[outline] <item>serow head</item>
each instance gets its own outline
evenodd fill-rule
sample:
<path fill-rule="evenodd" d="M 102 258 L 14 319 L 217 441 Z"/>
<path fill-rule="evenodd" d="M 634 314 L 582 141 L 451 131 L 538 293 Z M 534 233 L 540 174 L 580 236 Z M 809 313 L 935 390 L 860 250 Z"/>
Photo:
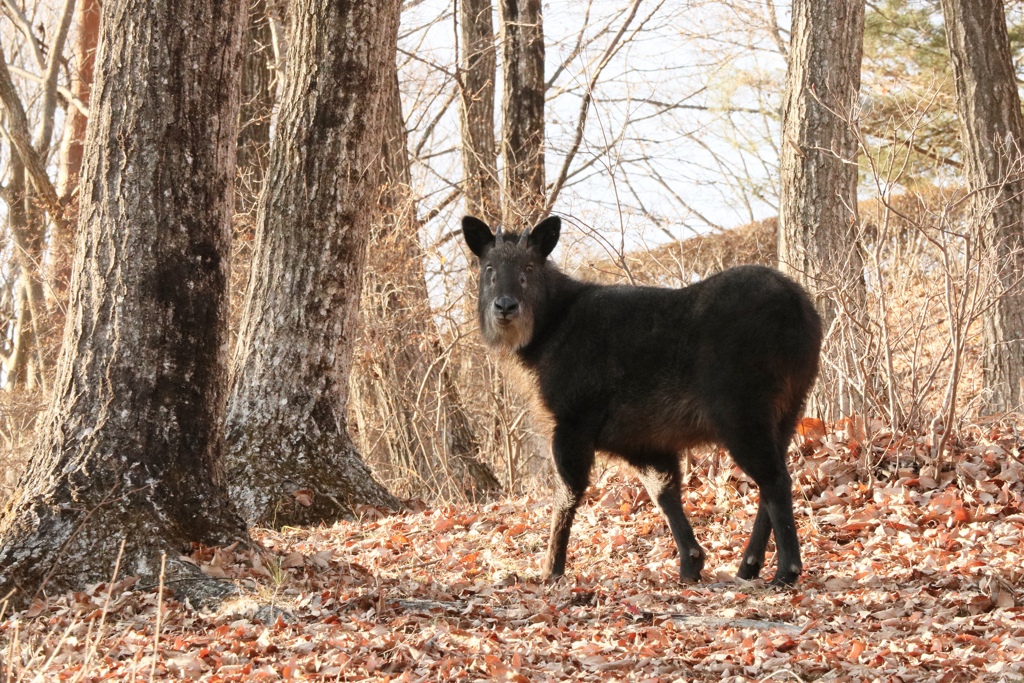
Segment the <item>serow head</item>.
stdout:
<path fill-rule="evenodd" d="M 482 220 L 466 215 L 461 224 L 466 244 L 479 261 L 479 285 L 478 312 L 481 331 L 488 345 L 514 351 L 524 347 L 532 340 L 536 319 L 546 300 L 548 281 L 547 258 L 557 243 L 560 231 L 560 217 L 551 216 L 521 234 L 510 232 L 504 233 L 500 227 L 495 234 Z"/>

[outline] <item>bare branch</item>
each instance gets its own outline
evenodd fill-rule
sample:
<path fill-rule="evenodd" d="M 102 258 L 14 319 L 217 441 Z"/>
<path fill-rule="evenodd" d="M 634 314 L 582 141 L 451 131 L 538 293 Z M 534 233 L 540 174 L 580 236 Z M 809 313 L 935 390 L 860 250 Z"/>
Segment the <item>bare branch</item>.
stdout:
<path fill-rule="evenodd" d="M 27 43 L 32 53 L 38 68 L 42 71 L 46 69 L 46 62 L 43 57 L 42 51 L 33 29 L 32 22 L 24 13 L 13 0 L 4 0 L 4 4 L 12 16 L 14 22 L 25 37 Z"/>
<path fill-rule="evenodd" d="M 561 169 L 554 183 L 546 201 L 543 214 L 550 212 L 566 180 L 569 170 L 582 142 L 594 89 L 602 72 L 615 54 L 622 39 L 637 13 L 642 0 L 633 0 L 629 13 L 618 31 L 606 48 L 600 59 L 588 84 L 581 103 L 574 140 L 565 158 Z M 663 4 L 659 4 L 648 18 Z"/>
<path fill-rule="evenodd" d="M 428 124 L 424 129 L 416 146 L 412 153 L 413 156 L 418 158 L 423 148 L 431 136 L 437 125 L 446 114 L 460 92 L 460 87 L 453 87 L 450 91 L 436 115 Z"/>
<path fill-rule="evenodd" d="M 0 100 L 7 112 L 10 128 L 4 132 L 24 164 L 33 183 L 43 200 L 44 205 L 54 222 L 63 222 L 63 208 L 56 191 L 46 171 L 44 164 L 32 144 L 25 112 L 21 101 L 15 89 L 0 44 Z"/>
<path fill-rule="evenodd" d="M 687 110 L 731 114 L 735 113 L 754 114 L 763 114 L 764 110 L 759 108 L 743 107 L 729 107 L 689 104 L 685 102 L 708 88 L 704 87 L 697 91 L 682 98 L 676 102 L 668 102 L 652 99 L 644 99 L 643 103 L 659 107 L 658 111 L 644 118 L 650 118 L 674 110 Z M 624 98 L 607 98 L 602 101 L 618 103 L 629 101 Z"/>
<path fill-rule="evenodd" d="M 88 118 L 89 112 L 89 108 L 82 100 L 75 96 L 73 92 L 65 86 L 58 84 L 56 87 L 57 93 L 61 95 L 68 103 L 76 108 L 79 112 Z M 15 65 L 9 64 L 8 69 L 12 75 L 39 83 L 44 83 L 45 78 Z"/>
<path fill-rule="evenodd" d="M 41 108 L 41 117 L 34 146 L 37 151 L 44 159 L 50 146 L 54 124 L 54 118 L 57 101 L 57 84 L 64 47 L 73 15 L 76 0 L 64 0 L 61 17 L 57 32 L 49 49 L 49 60 L 43 78 L 43 90 Z"/>
<path fill-rule="evenodd" d="M 683 199 L 665 180 L 648 160 L 647 167 L 650 173 L 657 183 L 663 187 L 683 208 L 696 217 L 707 226 L 717 230 L 724 230 L 724 227 L 716 223 L 708 218 Z"/>
<path fill-rule="evenodd" d="M 577 34 L 576 44 L 573 49 L 557 68 L 548 80 L 546 84 L 546 89 L 550 89 L 556 81 L 558 77 L 577 56 L 581 53 L 585 46 L 584 41 L 584 35 L 590 23 L 590 14 L 592 6 L 592 0 L 588 0 L 579 32 Z M 608 25 L 605 28 L 585 44 L 588 45 L 600 35 L 608 31 Z"/>
<path fill-rule="evenodd" d="M 765 4 L 767 13 L 767 18 L 771 35 L 781 55 L 788 58 L 788 48 L 781 34 L 781 30 L 778 24 L 774 2 L 773 0 L 765 0 Z"/>
<path fill-rule="evenodd" d="M 428 212 L 421 220 L 421 224 L 431 221 L 438 215 L 448 206 L 459 198 L 462 193 L 459 189 L 453 190 Z M 434 247 L 441 245 L 439 244 Z"/>

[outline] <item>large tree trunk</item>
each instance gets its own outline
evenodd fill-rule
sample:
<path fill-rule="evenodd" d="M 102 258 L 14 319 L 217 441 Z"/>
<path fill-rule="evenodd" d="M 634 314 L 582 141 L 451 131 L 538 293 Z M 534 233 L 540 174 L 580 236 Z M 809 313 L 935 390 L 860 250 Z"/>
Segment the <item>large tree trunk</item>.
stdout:
<path fill-rule="evenodd" d="M 981 234 L 996 267 L 998 298 L 984 316 L 984 383 L 989 393 L 987 407 L 994 412 L 1018 410 L 1024 402 L 1024 286 L 1020 281 L 1024 274 L 1024 169 L 1024 127 L 1002 0 L 943 0 L 942 5 L 948 42 L 955 76 L 955 92 L 969 183 L 974 195 L 975 214 L 982 221 Z"/>
<path fill-rule="evenodd" d="M 15 587 L 23 601 L 41 587 L 54 592 L 109 578 L 123 541 L 122 571 L 155 581 L 161 570 L 161 552 L 168 556 L 168 581 L 184 580 L 193 573 L 176 558 L 192 543 L 218 544 L 245 538 L 244 522 L 232 511 L 221 477 L 222 427 L 226 381 L 226 286 L 238 102 L 239 49 L 243 15 L 239 4 L 202 0 L 169 0 L 161 5 L 109 0 L 103 6 L 97 87 L 91 110 L 82 179 L 78 240 L 70 290 L 69 315 L 52 398 L 28 470 L 0 519 L 0 595 Z"/>
<path fill-rule="evenodd" d="M 416 204 L 411 191 L 411 172 L 397 75 L 392 80 L 384 116 L 387 126 L 384 137 L 380 214 L 371 237 L 364 280 L 360 317 L 362 336 L 351 385 L 355 396 L 355 409 L 364 456 L 377 470 L 409 483 L 403 494 L 451 500 L 479 500 L 502 490 L 499 482 L 486 464 L 479 459 L 480 450 L 467 415 L 431 310 L 424 266 L 424 254 L 419 242 L 420 225 L 416 217 Z"/>
<path fill-rule="evenodd" d="M 272 145 L 268 180 L 261 202 L 250 278 L 234 361 L 227 423 L 229 480 L 233 499 L 250 522 L 278 526 L 332 521 L 353 514 L 353 504 L 364 503 L 397 508 L 400 503 L 376 482 L 360 457 L 347 431 L 348 382 L 367 242 L 378 193 L 378 160 L 382 138 L 384 98 L 394 73 L 399 9 L 398 0 L 339 3 L 326 0 L 298 0 L 291 8 L 294 17 L 282 93 L 280 116 Z"/>
<path fill-rule="evenodd" d="M 466 213 L 482 218 L 490 225 L 497 225 L 501 220 L 500 187 L 497 170 L 494 116 L 496 64 L 496 52 L 491 0 L 460 0 L 460 10 L 462 53 L 460 61 L 461 83 L 460 125 L 461 129 L 465 208 Z"/>
<path fill-rule="evenodd" d="M 500 0 L 502 40 L 502 63 L 504 83 L 503 104 L 503 138 L 502 143 L 504 200 L 502 205 L 504 226 L 509 229 L 521 229 L 537 222 L 545 202 L 544 127 L 545 82 L 544 77 L 545 52 L 541 6 L 541 0 Z"/>
<path fill-rule="evenodd" d="M 779 267 L 810 289 L 829 334 L 821 375 L 812 400 L 822 417 L 835 418 L 862 410 L 862 396 L 848 382 L 852 339 L 842 333 L 857 327 L 841 317 L 848 311 L 862 311 L 865 294 L 863 264 L 858 242 L 857 188 L 858 172 L 858 144 L 853 127 L 859 91 L 864 22 L 864 0 L 794 0 L 792 12 L 792 35 L 783 109 L 781 165 L 781 200 L 778 236 Z"/>

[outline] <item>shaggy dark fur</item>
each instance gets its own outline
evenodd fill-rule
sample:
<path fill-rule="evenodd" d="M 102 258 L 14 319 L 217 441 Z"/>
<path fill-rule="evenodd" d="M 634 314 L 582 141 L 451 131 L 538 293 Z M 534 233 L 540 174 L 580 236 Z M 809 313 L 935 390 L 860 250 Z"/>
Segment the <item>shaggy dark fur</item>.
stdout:
<path fill-rule="evenodd" d="M 779 563 L 772 584 L 794 584 L 802 570 L 785 455 L 802 407 L 817 372 L 822 333 L 820 318 L 802 288 L 775 270 L 760 266 L 737 266 L 683 289 L 600 285 L 581 282 L 564 275 L 547 258 L 559 238 L 560 218 L 551 216 L 524 234 L 493 234 L 484 222 L 467 216 L 462 227 L 467 245 L 479 259 L 479 323 L 488 345 L 509 352 L 535 377 L 541 401 L 553 420 L 552 452 L 562 486 L 557 485 L 545 571 L 547 577 L 564 574 L 570 525 L 589 481 L 595 450 L 605 451 L 631 463 L 667 519 L 680 554 L 681 579 L 698 581 L 706 558 L 681 507 L 679 451 L 706 442 L 721 443 L 760 489 L 759 508 L 737 576 L 747 580 L 759 576 L 771 532 L 775 534 Z"/>

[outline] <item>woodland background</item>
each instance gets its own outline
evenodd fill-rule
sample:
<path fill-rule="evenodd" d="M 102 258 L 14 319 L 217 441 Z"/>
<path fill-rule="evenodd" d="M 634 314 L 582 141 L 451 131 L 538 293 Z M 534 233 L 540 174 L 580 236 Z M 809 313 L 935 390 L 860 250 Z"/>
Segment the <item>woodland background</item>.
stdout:
<path fill-rule="evenodd" d="M 991 321 L 1023 320 L 1019 78 L 1024 67 L 1024 5 L 1016 2 L 844 1 L 537 2 L 532 0 L 367 3 L 368 13 L 307 2 L 255 1 L 243 30 L 199 0 L 175 8 L 191 27 L 205 21 L 237 54 L 189 93 L 239 89 L 236 103 L 206 103 L 216 113 L 238 108 L 228 242 L 207 234 L 222 257 L 223 307 L 189 376 L 220 387 L 188 398 L 215 407 L 195 420 L 214 445 L 179 460 L 140 436 L 168 415 L 156 410 L 120 442 L 92 436 L 88 404 L 136 406 L 158 391 L 131 393 L 167 355 L 90 368 L 84 359 L 101 356 L 73 315 L 102 298 L 104 273 L 161 265 L 122 236 L 167 230 L 199 200 L 153 209 L 152 229 L 121 199 L 121 218 L 78 219 L 106 190 L 80 188 L 90 112 L 117 112 L 93 86 L 104 10 L 95 0 L 31 4 L 5 0 L 0 20 L 4 237 L 0 254 L 0 419 L 5 588 L 32 585 L 4 611 L 2 674 L 6 679 L 135 677 L 462 680 L 748 678 L 927 680 L 1019 680 L 1024 674 L 1012 655 L 1024 641 L 1020 602 L 1022 517 L 1020 334 L 993 345 Z M 829 323 L 822 375 L 792 453 L 808 577 L 791 595 L 725 581 L 752 518 L 756 490 L 716 448 L 687 454 L 687 507 L 711 556 L 712 584 L 680 587 L 662 520 L 627 472 L 603 468 L 569 554 L 578 574 L 552 588 L 536 583 L 550 473 L 545 436 L 499 360 L 488 355 L 475 336 L 474 271 L 457 231 L 463 212 L 509 226 L 525 226 L 553 210 L 568 229 L 554 257 L 566 271 L 593 280 L 681 286 L 738 262 L 780 265 L 809 286 Z M 18 513 L 65 489 L 76 504 L 46 503 L 74 521 L 33 570 L 11 550 L 31 536 Z M 179 63 L 162 73 L 121 70 L 126 112 L 140 82 L 163 77 L 169 97 L 137 116 L 157 123 L 176 106 Z M 1008 58 L 1009 72 L 985 68 L 958 67 L 950 11 L 961 12 L 969 53 Z M 175 36 L 171 18 L 119 4 L 127 56 L 141 26 Z M 1017 130 L 985 129 L 984 101 L 965 110 L 965 95 L 986 87 L 978 72 L 998 82 L 988 107 Z M 140 542 L 161 525 L 128 530 L 141 508 L 175 519 L 165 545 Z M 198 510 L 231 533 L 183 535 Z M 172 502 L 133 471 L 195 491 Z M 108 338 L 127 339 L 163 324 L 141 315 Z M 970 35 L 997 13 L 1006 39 L 980 42 Z M 166 188 L 184 185 L 189 166 L 167 156 Z M 1000 350 L 1018 358 L 1013 382 L 999 384 Z M 87 552 L 90 525 L 123 530 Z M 240 594 L 225 604 L 209 598 L 226 579 Z M 279 322 L 299 302 L 301 322 L 282 333 Z M 345 33 L 347 11 L 373 29 Z M 362 81 L 338 55 L 350 44 Z M 58 473 L 106 470 L 67 484 Z M 319 222 L 341 204 L 354 218 Z M 134 448 L 140 461 L 121 470 L 117 459 Z M 338 176 L 333 203 L 317 193 Z M 273 287 L 294 277 L 291 301 Z"/>

